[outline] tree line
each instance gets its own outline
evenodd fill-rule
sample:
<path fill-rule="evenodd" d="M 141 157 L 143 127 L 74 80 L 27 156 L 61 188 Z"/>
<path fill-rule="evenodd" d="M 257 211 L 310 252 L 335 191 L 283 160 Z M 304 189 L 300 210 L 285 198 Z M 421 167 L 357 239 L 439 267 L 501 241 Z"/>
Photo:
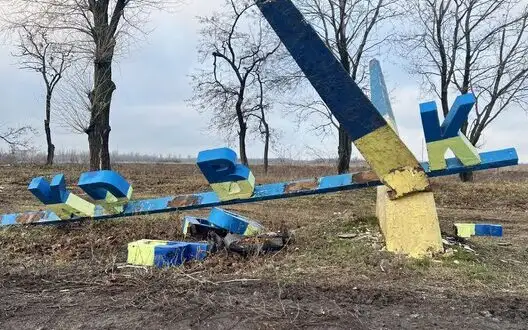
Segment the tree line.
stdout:
<path fill-rule="evenodd" d="M 461 93 L 475 93 L 477 103 L 462 131 L 475 146 L 479 145 L 483 132 L 505 112 L 517 107 L 523 108 L 527 98 L 528 56 L 527 24 L 528 9 L 522 0 L 295 0 L 296 4 L 352 78 L 368 93 L 368 62 L 374 57 L 390 53 L 392 57 L 399 55 L 408 72 L 421 78 L 423 91 L 440 100 L 442 115 L 446 115 L 455 96 Z M 126 47 L 126 39 L 143 33 L 141 27 L 153 10 L 165 10 L 176 3 L 169 1 L 143 0 L 3 0 L 10 8 L 2 18 L 4 29 L 12 37 L 21 68 L 37 72 L 45 82 L 44 119 L 49 165 L 53 164 L 54 147 L 50 127 L 52 113 L 62 122 L 87 136 L 91 170 L 111 168 L 109 148 L 111 102 L 116 86 L 112 79 L 112 68 L 116 61 L 115 53 Z M 281 138 L 281 133 L 270 119 L 272 111 L 280 112 L 283 117 L 292 115 L 297 124 L 314 123 L 310 129 L 321 135 L 336 134 L 337 173 L 348 173 L 352 152 L 352 141 L 311 87 L 256 7 L 253 0 L 224 0 L 222 9 L 210 15 L 199 17 L 199 46 L 197 52 L 200 64 L 189 77 L 194 93 L 187 101 L 190 107 L 209 115 L 211 129 L 223 133 L 227 139 L 237 143 L 242 164 L 247 164 L 247 140 L 260 139 L 263 143 L 263 160 L 267 172 L 269 155 Z M 12 142 L 27 132 L 8 129 L 0 138 Z M 464 173 L 462 179 L 471 181 L 471 173 Z"/>

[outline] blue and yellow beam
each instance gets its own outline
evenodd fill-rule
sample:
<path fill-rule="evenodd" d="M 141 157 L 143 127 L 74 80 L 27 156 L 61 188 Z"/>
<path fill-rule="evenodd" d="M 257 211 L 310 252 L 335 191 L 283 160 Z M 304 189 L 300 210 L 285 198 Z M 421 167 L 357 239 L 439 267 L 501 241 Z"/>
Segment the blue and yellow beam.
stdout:
<path fill-rule="evenodd" d="M 350 76 L 296 7 L 291 0 L 256 0 L 257 5 L 282 42 L 310 82 L 342 127 L 344 127 L 350 138 L 382 182 L 392 190 L 391 198 L 398 198 L 413 192 L 429 190 L 429 182 L 423 169 L 414 156 L 368 98 Z"/>
<path fill-rule="evenodd" d="M 390 100 L 383 73 L 381 69 L 381 66 L 378 60 L 374 59 L 369 62 L 370 78 L 370 85 L 371 101 L 374 106 L 394 131 L 398 134 L 398 131 L 396 122 L 390 101 Z"/>
<path fill-rule="evenodd" d="M 382 184 L 375 173 L 371 171 L 366 171 L 342 175 L 338 175 L 287 182 L 280 182 L 255 186 L 252 197 L 224 201 L 213 191 L 201 193 L 129 201 L 124 207 L 123 213 L 117 214 L 109 214 L 99 205 L 95 206 L 94 216 L 78 216 L 62 219 L 51 210 L 0 215 L 0 226 L 5 226 L 31 224 L 54 224 L 59 222 L 76 221 L 87 219 L 102 220 L 133 216 L 137 215 L 179 211 L 254 202 L 295 197 L 365 188 Z M 430 171 L 428 163 L 420 164 L 425 170 L 426 175 L 430 177 L 449 175 L 469 171 L 475 171 L 514 165 L 518 165 L 518 157 L 514 148 L 480 153 L 481 163 L 474 166 L 466 167 L 456 158 L 447 160 L 447 168 L 443 170 Z"/>

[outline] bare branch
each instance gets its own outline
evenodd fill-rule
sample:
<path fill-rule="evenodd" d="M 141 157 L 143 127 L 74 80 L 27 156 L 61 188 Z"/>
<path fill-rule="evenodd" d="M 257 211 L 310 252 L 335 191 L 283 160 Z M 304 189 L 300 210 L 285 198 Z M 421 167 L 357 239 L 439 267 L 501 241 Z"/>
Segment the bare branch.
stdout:
<path fill-rule="evenodd" d="M 477 102 L 468 124 L 462 128 L 474 145 L 478 143 L 483 131 L 504 112 L 516 106 L 522 106 L 526 103 L 528 94 L 528 64 L 526 60 L 528 53 L 527 25 L 528 19 L 528 11 L 522 0 L 414 0 L 409 2 L 408 12 L 415 15 L 407 17 L 414 20 L 403 39 L 407 57 L 411 49 L 413 71 L 421 76 L 430 90 L 440 97 L 445 115 L 449 109 L 448 93 L 454 92 L 463 93 L 473 92 L 477 98 Z"/>

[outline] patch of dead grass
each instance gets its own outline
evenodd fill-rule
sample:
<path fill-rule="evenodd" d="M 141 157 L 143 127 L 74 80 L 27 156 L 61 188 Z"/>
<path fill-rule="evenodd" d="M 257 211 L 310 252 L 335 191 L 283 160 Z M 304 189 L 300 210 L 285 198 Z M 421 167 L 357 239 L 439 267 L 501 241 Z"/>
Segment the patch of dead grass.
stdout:
<path fill-rule="evenodd" d="M 237 278 L 255 278 L 284 283 L 310 282 L 320 285 L 355 285 L 359 283 L 400 286 L 404 287 L 424 284 L 466 291 L 490 289 L 521 291 L 527 289 L 528 251 L 525 245 L 528 227 L 528 216 L 525 212 L 528 199 L 528 175 L 521 171 L 501 172 L 500 176 L 505 180 L 497 180 L 496 175 L 482 174 L 474 184 L 461 184 L 453 178 L 433 180 L 442 230 L 451 234 L 454 221 L 491 221 L 504 224 L 506 236 L 502 239 L 488 238 L 473 238 L 468 241 L 478 255 L 461 250 L 447 258 L 413 260 L 383 251 L 383 241 L 374 215 L 375 205 L 375 188 L 354 191 L 233 206 L 227 208 L 262 222 L 269 230 L 278 230 L 284 225 L 296 231 L 296 243 L 281 252 L 260 257 L 244 258 L 231 254 L 219 253 L 201 264 L 192 264 L 176 270 L 148 270 L 145 276 L 154 276 L 150 279 L 187 277 L 178 273 L 192 274 L 200 271 L 200 279 L 213 282 Z M 7 273 L 72 272 L 93 275 L 96 279 L 109 272 L 127 273 L 123 281 L 133 281 L 140 270 L 117 271 L 116 265 L 125 263 L 127 243 L 143 238 L 181 240 L 181 214 L 166 215 L 154 215 L 57 227 L 8 228 L 0 231 L 0 265 Z M 134 193 L 137 198 L 208 190 L 207 184 L 194 165 L 120 165 L 115 168 L 134 184 Z M 40 167 L 14 167 L 2 170 L 0 174 L 0 200 L 7 201 L 0 206 L 3 212 L 21 211 L 28 208 L 40 207 L 25 188 L 30 179 L 37 174 L 51 174 L 64 171 L 71 186 L 84 169 L 78 165 L 52 169 Z M 255 170 L 258 183 L 271 182 L 329 174 L 333 173 L 333 168 L 326 166 L 300 167 L 272 166 L 270 174 L 264 176 L 258 166 Z M 339 239 L 338 234 L 355 233 L 357 237 L 350 239 Z M 184 213 L 206 216 L 208 209 Z M 512 246 L 500 247 L 498 242 L 510 241 Z M 509 175 L 515 176 L 515 180 L 506 179 Z"/>

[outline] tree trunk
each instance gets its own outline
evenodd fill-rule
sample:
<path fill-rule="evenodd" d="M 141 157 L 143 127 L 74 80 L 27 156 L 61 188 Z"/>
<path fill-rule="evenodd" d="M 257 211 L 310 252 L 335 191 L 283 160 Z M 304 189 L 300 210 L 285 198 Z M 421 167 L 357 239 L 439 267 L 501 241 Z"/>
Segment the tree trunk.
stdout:
<path fill-rule="evenodd" d="M 52 142 L 50 125 L 51 101 L 52 94 L 49 91 L 46 96 L 46 118 L 44 122 L 44 126 L 45 130 L 47 145 L 47 158 L 46 165 L 50 165 L 49 166 L 53 165 L 55 147 Z"/>
<path fill-rule="evenodd" d="M 90 171 L 96 171 L 101 169 L 101 148 L 102 150 L 101 132 L 97 124 L 97 127 L 93 126 L 87 131 L 88 137 L 89 148 L 90 164 Z"/>
<path fill-rule="evenodd" d="M 247 166 L 248 165 L 248 161 L 246 153 L 246 144 L 245 140 L 246 140 L 247 127 L 245 123 L 241 123 L 240 125 L 239 136 L 239 149 L 241 162 L 242 164 Z"/>
<path fill-rule="evenodd" d="M 341 125 L 339 128 L 339 134 L 338 157 L 338 163 L 337 165 L 338 169 L 338 173 L 341 174 L 348 173 L 350 164 L 352 148 L 352 142 L 349 136 L 344 128 Z"/>
<path fill-rule="evenodd" d="M 91 94 L 91 112 L 90 127 L 88 132 L 88 136 L 90 153 L 90 170 L 107 170 L 111 169 L 111 163 L 109 149 L 109 136 L 111 129 L 109 123 L 111 103 L 113 93 L 116 87 L 112 79 L 112 55 L 107 54 L 113 54 L 113 48 L 107 51 L 108 53 L 101 58 L 97 58 L 94 62 L 94 88 Z"/>
<path fill-rule="evenodd" d="M 447 84 L 442 84 L 441 90 L 441 94 L 442 112 L 445 118 L 446 117 L 449 111 L 448 96 L 448 88 Z"/>
<path fill-rule="evenodd" d="M 238 97 L 237 101 L 235 105 L 235 110 L 237 115 L 237 119 L 239 126 L 239 134 L 238 132 L 239 140 L 239 150 L 241 162 L 244 165 L 248 165 L 248 162 L 246 152 L 246 140 L 247 126 L 242 109 L 242 105 L 244 100 L 245 86 L 245 79 L 239 83 L 241 84 L 239 90 Z"/>
<path fill-rule="evenodd" d="M 265 174 L 268 174 L 269 160 L 269 151 L 270 133 L 269 129 L 266 124 L 265 138 L 264 153 L 264 170 Z"/>
<path fill-rule="evenodd" d="M 346 22 L 345 6 L 344 2 L 340 2 L 340 17 L 341 21 L 340 23 L 341 29 L 336 31 L 337 45 L 341 64 L 347 73 L 351 74 L 351 77 L 355 82 L 356 78 L 356 69 L 351 70 L 346 33 Z M 352 147 L 352 142 L 346 130 L 340 124 L 338 131 L 339 131 L 338 150 L 338 160 L 337 169 L 339 174 L 349 173 L 349 170 Z"/>
<path fill-rule="evenodd" d="M 464 172 L 459 174 L 459 177 L 462 182 L 473 182 L 474 178 L 474 176 L 473 172 L 469 171 L 471 172 Z"/>
<path fill-rule="evenodd" d="M 101 152 L 101 164 L 100 169 L 103 170 L 110 170 L 111 168 L 111 162 L 109 150 L 109 137 L 111 129 L 109 125 L 107 124 L 105 128 L 103 129 L 101 141 L 102 141 Z"/>

